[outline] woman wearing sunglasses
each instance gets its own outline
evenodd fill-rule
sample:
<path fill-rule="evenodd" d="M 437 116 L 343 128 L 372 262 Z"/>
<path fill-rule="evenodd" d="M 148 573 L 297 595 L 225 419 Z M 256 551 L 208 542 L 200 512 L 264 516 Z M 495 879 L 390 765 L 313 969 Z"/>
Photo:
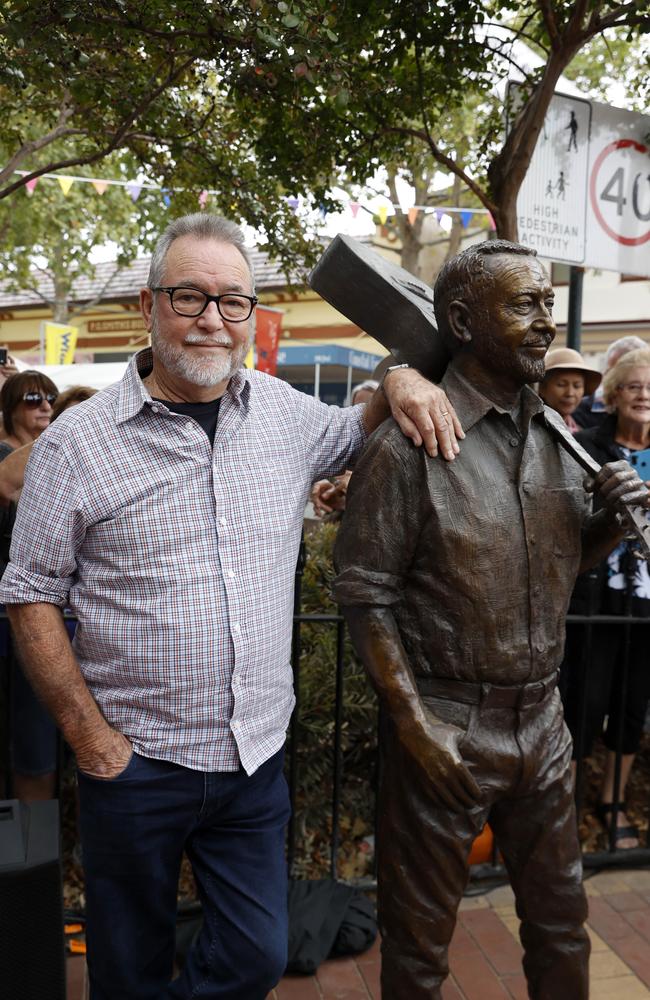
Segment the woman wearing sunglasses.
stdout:
<path fill-rule="evenodd" d="M 9 451 L 34 441 L 49 426 L 53 406 L 58 394 L 58 390 L 54 383 L 45 375 L 39 372 L 28 370 L 14 375 L 5 382 L 0 393 L 0 408 L 2 412 L 4 430 L 0 443 L 9 447 L 0 447 L 0 457 L 4 457 Z"/>
<path fill-rule="evenodd" d="M 16 666 L 12 671 L 11 683 L 12 719 L 11 733 L 13 773 L 12 794 L 23 800 L 45 799 L 54 796 L 56 779 L 56 730 L 53 723 L 33 694 L 20 669 Z M 49 425 L 58 392 L 56 385 L 44 374 L 29 370 L 11 376 L 3 385 L 0 394 L 4 431 L 0 440 L 0 464 L 11 452 L 35 441 Z M 16 505 L 12 503 L 0 511 L 0 572 L 4 572 L 8 559 Z M 16 745 L 15 735 L 20 737 L 20 745 Z"/>

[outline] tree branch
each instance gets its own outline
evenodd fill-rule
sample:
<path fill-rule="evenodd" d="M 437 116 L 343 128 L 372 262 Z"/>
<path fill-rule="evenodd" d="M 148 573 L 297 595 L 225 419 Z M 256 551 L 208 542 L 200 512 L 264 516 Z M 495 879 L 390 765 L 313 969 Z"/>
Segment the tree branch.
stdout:
<path fill-rule="evenodd" d="M 379 131 L 384 134 L 388 133 L 399 134 L 416 138 L 428 144 L 431 154 L 438 163 L 446 167 L 450 172 L 459 177 L 489 211 L 494 214 L 496 206 L 478 184 L 450 157 L 443 153 L 432 138 L 423 130 L 413 128 L 393 126 L 386 126 Z"/>
<path fill-rule="evenodd" d="M 6 166 L 0 169 L 0 184 L 4 183 L 5 179 L 11 176 L 25 158 L 59 139 L 75 135 L 84 134 L 84 130 L 67 127 L 67 122 L 75 109 L 63 103 L 58 119 L 57 124 L 51 131 L 37 139 L 23 143 L 10 159 Z"/>
<path fill-rule="evenodd" d="M 181 63 L 175 68 L 171 65 L 165 78 L 155 87 L 151 90 L 122 122 L 118 129 L 114 132 L 111 140 L 100 149 L 86 156 L 78 156 L 56 161 L 35 170 L 11 184 L 0 190 L 0 199 L 4 198 L 26 184 L 30 180 L 37 178 L 43 174 L 74 166 L 88 165 L 104 158 L 118 148 L 127 144 L 129 140 L 133 140 L 139 133 L 128 131 L 131 124 L 139 118 L 164 91 L 196 61 L 197 56 L 192 56 Z M 156 78 L 155 72 L 150 78 L 152 80 Z"/>
<path fill-rule="evenodd" d="M 622 26 L 650 28 L 650 14 L 644 13 L 641 9 L 641 0 L 631 0 L 631 2 L 618 6 L 602 17 L 598 14 L 603 5 L 599 5 L 592 13 L 587 29 L 590 37 L 610 27 Z M 627 15 L 634 15 L 632 18 Z"/>
<path fill-rule="evenodd" d="M 69 318 L 71 318 L 82 315 L 85 312 L 99 304 L 102 300 L 105 293 L 113 280 L 125 268 L 117 263 L 115 267 L 94 297 L 90 300 L 72 311 Z M 74 302 L 74 289 L 72 293 L 69 297 Z"/>

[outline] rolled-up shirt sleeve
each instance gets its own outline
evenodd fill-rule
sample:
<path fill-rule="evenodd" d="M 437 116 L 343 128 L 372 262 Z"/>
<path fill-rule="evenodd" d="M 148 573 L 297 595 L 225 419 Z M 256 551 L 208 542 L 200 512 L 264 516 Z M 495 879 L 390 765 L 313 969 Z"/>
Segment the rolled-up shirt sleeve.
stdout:
<path fill-rule="evenodd" d="M 18 506 L 10 552 L 10 561 L 0 583 L 0 603 L 8 604 L 53 603 L 63 608 L 66 604 L 77 566 L 77 554 L 85 536 L 86 524 L 83 512 L 80 486 L 68 459 L 52 434 L 48 433 L 35 444 L 26 470 L 24 486 Z"/>
<path fill-rule="evenodd" d="M 425 509 L 424 496 L 426 480 L 421 464 L 426 456 L 404 437 L 393 420 L 384 423 L 369 440 L 350 482 L 345 511 L 335 548 L 335 563 L 338 574 L 333 586 L 334 596 L 340 605 L 390 606 L 404 600 L 406 577 L 414 555 Z"/>

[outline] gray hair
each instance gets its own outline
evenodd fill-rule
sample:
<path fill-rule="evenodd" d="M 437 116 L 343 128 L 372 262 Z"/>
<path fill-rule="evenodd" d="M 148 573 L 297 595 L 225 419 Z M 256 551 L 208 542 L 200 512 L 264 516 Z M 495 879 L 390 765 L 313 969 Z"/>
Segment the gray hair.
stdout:
<path fill-rule="evenodd" d="M 164 277 L 166 257 L 171 245 L 175 240 L 185 236 L 191 236 L 201 240 L 212 240 L 231 245 L 237 249 L 244 259 L 249 270 L 254 293 L 254 276 L 251 258 L 244 242 L 244 236 L 239 226 L 223 217 L 208 213 L 198 212 L 177 218 L 168 225 L 158 240 L 151 259 L 148 280 L 148 288 L 160 287 Z"/>
<path fill-rule="evenodd" d="M 631 351 L 626 351 L 612 367 L 605 373 L 602 383 L 603 400 L 606 408 L 609 412 L 614 412 L 616 392 L 622 379 L 637 367 L 650 367 L 650 349 L 644 344 L 643 348 Z"/>
<path fill-rule="evenodd" d="M 374 379 L 367 379 L 352 388 L 350 395 L 349 405 L 353 405 L 354 398 L 357 393 L 364 390 L 376 391 L 379 387 L 379 382 Z"/>
<path fill-rule="evenodd" d="M 633 335 L 627 335 L 612 342 L 607 349 L 605 357 L 605 365 L 606 369 L 613 367 L 623 355 L 629 352 L 646 349 L 649 346 L 640 337 Z"/>
<path fill-rule="evenodd" d="M 439 330 L 445 339 L 447 345 L 454 353 L 461 346 L 449 328 L 448 317 L 448 310 L 451 303 L 457 299 L 472 305 L 480 298 L 485 290 L 494 286 L 496 278 L 485 265 L 485 258 L 499 254 L 537 257 L 537 251 L 530 247 L 504 240 L 488 240 L 470 246 L 444 263 L 437 277 L 434 288 L 434 311 Z"/>

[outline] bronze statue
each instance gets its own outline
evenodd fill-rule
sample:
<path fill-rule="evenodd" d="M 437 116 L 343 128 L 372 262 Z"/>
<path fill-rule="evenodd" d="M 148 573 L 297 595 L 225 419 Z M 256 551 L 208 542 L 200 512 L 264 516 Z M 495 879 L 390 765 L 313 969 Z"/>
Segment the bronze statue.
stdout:
<path fill-rule="evenodd" d="M 571 745 L 556 685 L 568 602 L 577 572 L 597 563 L 624 535 L 617 510 L 622 502 L 648 506 L 649 492 L 625 461 L 604 466 L 592 481 L 607 507 L 593 516 L 580 469 L 559 442 L 555 428 L 561 421 L 528 386 L 544 376 L 544 355 L 555 334 L 552 287 L 533 250 L 503 241 L 491 241 L 469 248 L 445 264 L 435 285 L 435 319 L 453 357 L 441 382 L 467 434 L 454 461 L 429 457 L 404 438 L 389 420 L 371 438 L 353 476 L 336 549 L 338 576 L 335 587 L 356 647 L 379 694 L 383 709 L 379 849 L 379 916 L 383 938 L 382 991 L 385 1000 L 438 1000 L 448 970 L 447 951 L 468 874 L 467 859 L 474 838 L 489 820 L 515 891 L 529 995 L 534 1000 L 587 1000 L 589 941 L 583 926 L 586 914 L 570 767 Z"/>

